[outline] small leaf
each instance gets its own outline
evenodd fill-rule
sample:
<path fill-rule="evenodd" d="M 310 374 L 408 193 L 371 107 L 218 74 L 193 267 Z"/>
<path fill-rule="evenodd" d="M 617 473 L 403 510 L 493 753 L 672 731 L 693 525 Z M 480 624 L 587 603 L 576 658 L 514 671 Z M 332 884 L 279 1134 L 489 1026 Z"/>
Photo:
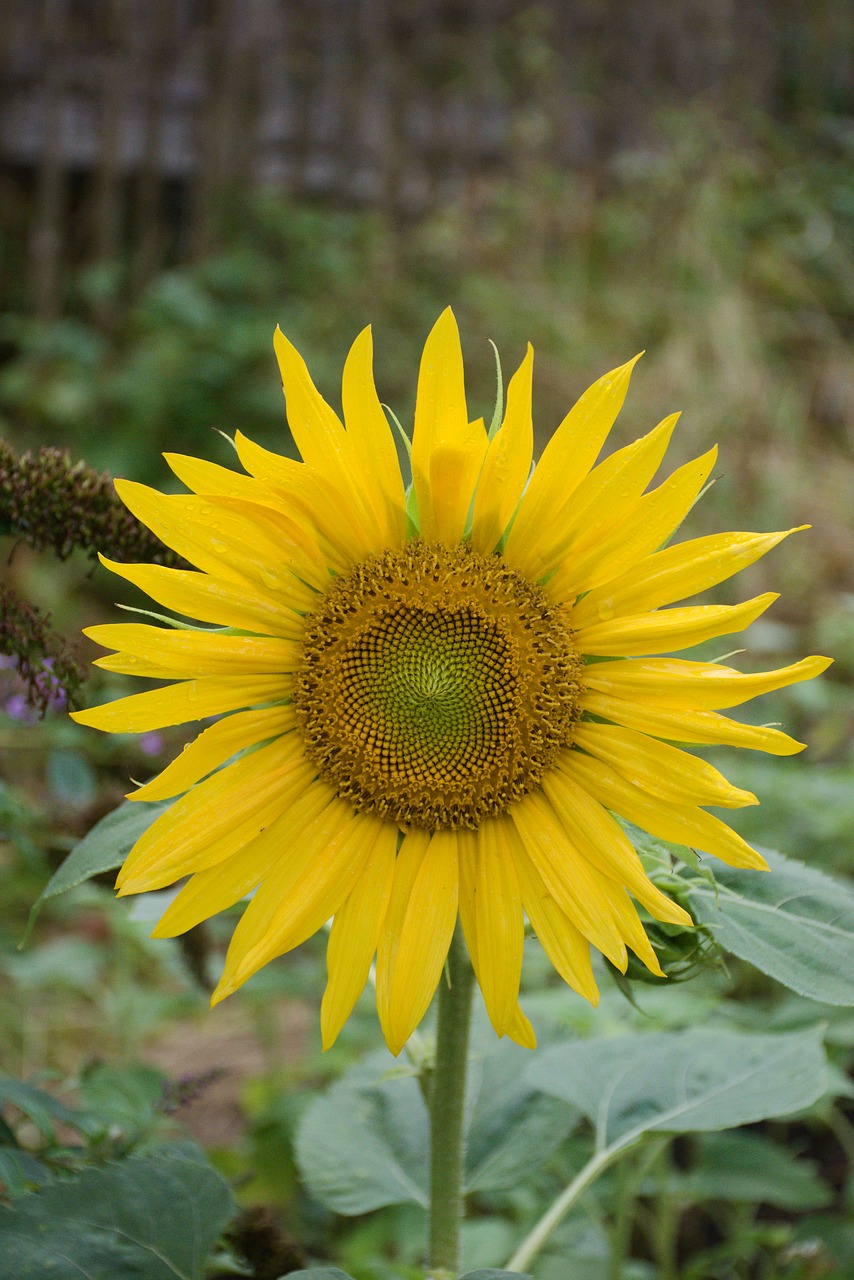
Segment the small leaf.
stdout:
<path fill-rule="evenodd" d="M 82 1280 L 118 1280 L 202 1280 L 210 1253 L 235 1208 L 228 1185 L 192 1143 L 182 1143 L 96 1169 L 92 1167 L 73 1179 L 64 1179 L 16 1200 L 13 1208 L 0 1207 L 0 1253 L 8 1280 Z"/>
<path fill-rule="evenodd" d="M 784 1148 L 762 1136 L 748 1131 L 735 1131 L 727 1133 L 708 1133 L 700 1137 L 691 1169 L 674 1177 L 675 1185 L 680 1195 L 693 1203 L 709 1199 L 771 1205 L 790 1211 L 801 1212 L 825 1207 L 834 1200 L 832 1189 L 818 1177 L 814 1163 L 792 1155 Z"/>
<path fill-rule="evenodd" d="M 527 1077 L 538 1089 L 576 1104 L 595 1125 L 598 1149 L 627 1146 L 647 1133 L 726 1129 L 803 1109 L 823 1095 L 826 1085 L 825 1059 L 820 1028 L 779 1035 L 745 1035 L 726 1030 L 700 1028 L 682 1032 L 627 1036 L 564 1044 L 546 1050 L 530 1066 Z"/>
<path fill-rule="evenodd" d="M 8 1198 L 12 1199 L 53 1181 L 53 1174 L 42 1162 L 28 1152 L 11 1147 L 0 1147 L 0 1190 Z"/>
<path fill-rule="evenodd" d="M 55 1123 L 59 1123 L 85 1134 L 90 1134 L 93 1129 L 92 1118 L 68 1107 L 44 1091 L 26 1082 L 9 1077 L 0 1077 L 0 1107 L 4 1104 L 12 1105 L 25 1115 L 46 1139 L 52 1143 L 56 1141 Z"/>
<path fill-rule="evenodd" d="M 770 873 L 716 867 L 717 894 L 704 884 L 692 883 L 689 901 L 698 921 L 711 929 L 718 944 L 801 995 L 826 1004 L 854 1006 L 854 894 L 848 884 L 773 851 L 762 850 L 770 865 Z"/>
<path fill-rule="evenodd" d="M 159 802 L 125 802 L 98 822 L 72 850 L 50 879 L 31 909 L 21 947 L 25 944 L 41 908 L 46 901 L 71 889 L 99 874 L 118 868 L 140 836 L 173 801 Z"/>

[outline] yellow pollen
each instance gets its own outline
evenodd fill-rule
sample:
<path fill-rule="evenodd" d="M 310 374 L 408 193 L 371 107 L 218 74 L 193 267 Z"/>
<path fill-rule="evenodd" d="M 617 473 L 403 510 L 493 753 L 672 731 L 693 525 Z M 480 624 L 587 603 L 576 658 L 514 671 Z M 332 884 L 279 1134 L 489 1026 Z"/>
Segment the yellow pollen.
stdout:
<path fill-rule="evenodd" d="M 452 549 L 416 541 L 365 561 L 333 582 L 320 605 L 308 618 L 293 699 L 307 754 L 338 794 L 359 809 L 397 822 L 404 827 L 476 827 L 482 818 L 502 812 L 536 786 L 561 747 L 569 744 L 579 713 L 581 662 L 563 617 L 549 606 L 545 593 L 496 556 L 482 556 L 464 545 Z"/>

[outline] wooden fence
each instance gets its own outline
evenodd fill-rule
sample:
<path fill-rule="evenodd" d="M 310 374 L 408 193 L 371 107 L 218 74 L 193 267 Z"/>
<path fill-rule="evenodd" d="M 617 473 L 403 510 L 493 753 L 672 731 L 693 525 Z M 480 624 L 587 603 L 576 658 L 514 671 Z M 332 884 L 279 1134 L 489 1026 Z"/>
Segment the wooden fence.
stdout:
<path fill-rule="evenodd" d="M 130 258 L 132 279 L 141 282 L 163 262 L 202 255 L 210 246 L 221 198 L 260 184 L 349 204 L 372 204 L 404 217 L 459 196 L 489 173 L 528 174 L 540 163 L 602 168 L 616 152 L 645 143 L 659 107 L 701 97 L 723 111 L 852 110 L 854 7 L 834 0 L 415 0 L 0 0 L 0 193 L 6 237 L 26 245 L 31 305 L 42 315 L 56 313 L 65 264 Z"/>

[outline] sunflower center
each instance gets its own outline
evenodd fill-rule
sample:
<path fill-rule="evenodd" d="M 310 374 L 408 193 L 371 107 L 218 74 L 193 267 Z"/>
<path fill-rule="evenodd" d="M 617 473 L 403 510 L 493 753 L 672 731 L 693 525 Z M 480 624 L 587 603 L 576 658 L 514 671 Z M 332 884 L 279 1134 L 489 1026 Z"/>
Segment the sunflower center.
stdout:
<path fill-rule="evenodd" d="M 579 712 L 581 662 L 563 618 L 549 606 L 545 593 L 496 556 L 480 556 L 465 545 L 452 549 L 417 541 L 364 562 L 335 581 L 307 622 L 293 699 L 307 754 L 338 794 L 359 809 L 398 822 L 405 827 L 476 827 L 483 817 L 500 813 L 536 786 L 561 747 L 569 744 Z"/>

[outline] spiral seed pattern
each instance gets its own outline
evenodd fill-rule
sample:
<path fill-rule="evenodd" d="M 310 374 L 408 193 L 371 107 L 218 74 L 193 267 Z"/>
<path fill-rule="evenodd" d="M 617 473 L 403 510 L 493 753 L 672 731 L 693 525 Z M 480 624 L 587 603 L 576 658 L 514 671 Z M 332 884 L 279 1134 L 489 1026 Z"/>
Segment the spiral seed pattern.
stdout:
<path fill-rule="evenodd" d="M 569 743 L 579 712 L 581 662 L 562 616 L 549 605 L 544 592 L 496 556 L 481 556 L 465 545 L 452 549 L 416 541 L 363 562 L 333 584 L 307 623 L 293 700 L 307 753 L 338 794 L 359 809 L 396 821 L 403 827 L 476 827 L 484 816 L 500 813 L 537 785 L 559 748 Z"/>

